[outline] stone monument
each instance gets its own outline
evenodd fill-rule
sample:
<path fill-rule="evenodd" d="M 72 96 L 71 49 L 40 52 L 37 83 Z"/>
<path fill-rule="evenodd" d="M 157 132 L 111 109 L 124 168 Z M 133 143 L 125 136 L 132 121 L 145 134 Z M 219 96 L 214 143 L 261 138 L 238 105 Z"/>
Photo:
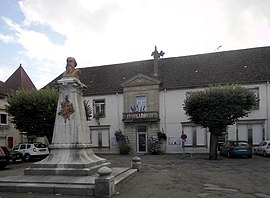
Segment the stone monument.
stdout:
<path fill-rule="evenodd" d="M 90 139 L 90 132 L 87 124 L 83 101 L 82 91 L 87 87 L 79 80 L 80 71 L 74 68 L 77 66 L 75 58 L 69 57 L 67 60 L 66 70 L 61 79 L 57 81 L 57 86 L 59 90 L 59 96 L 52 142 L 50 146 L 51 150 L 50 154 L 44 159 L 33 164 L 24 170 L 24 175 L 11 176 L 0 178 L 0 191 L 31 192 L 51 194 L 91 195 L 99 197 L 111 197 L 115 192 L 115 188 L 117 188 L 137 174 L 140 168 L 140 162 L 133 162 L 132 167 L 123 168 L 115 167 L 109 168 L 107 167 L 110 163 L 94 154 L 91 148 Z"/>
<path fill-rule="evenodd" d="M 25 170 L 25 174 L 36 175 L 36 174 L 49 175 L 90 175 L 102 166 L 107 165 L 106 160 L 98 157 L 92 152 L 90 141 L 90 132 L 88 127 L 84 108 L 82 92 L 86 87 L 79 79 L 80 71 L 74 68 L 78 65 L 74 57 L 69 57 L 67 60 L 66 70 L 63 74 L 63 77 L 56 83 L 59 90 L 59 96 L 54 129 L 52 143 L 50 146 L 51 151 L 49 156 L 43 160 L 34 164 L 28 169 Z"/>

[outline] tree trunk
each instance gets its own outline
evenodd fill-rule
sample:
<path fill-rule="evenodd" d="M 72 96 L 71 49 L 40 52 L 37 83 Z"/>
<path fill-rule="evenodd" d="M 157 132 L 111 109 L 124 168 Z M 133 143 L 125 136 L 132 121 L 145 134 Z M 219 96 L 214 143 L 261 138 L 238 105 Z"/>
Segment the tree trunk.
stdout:
<path fill-rule="evenodd" d="M 217 147 L 218 135 L 210 131 L 211 135 L 210 136 L 210 149 L 209 156 L 209 160 L 217 160 Z"/>

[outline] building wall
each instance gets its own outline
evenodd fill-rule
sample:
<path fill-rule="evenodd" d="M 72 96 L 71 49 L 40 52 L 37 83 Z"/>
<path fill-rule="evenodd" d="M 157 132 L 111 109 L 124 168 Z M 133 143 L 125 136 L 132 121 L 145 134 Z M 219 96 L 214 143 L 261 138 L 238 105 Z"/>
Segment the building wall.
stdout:
<path fill-rule="evenodd" d="M 157 92 L 152 90 L 148 94 L 150 102 L 148 110 L 154 110 L 156 105 L 159 106 L 159 111 L 160 121 L 159 125 L 154 125 L 156 124 L 149 125 L 148 137 L 155 136 L 157 131 L 161 131 L 166 133 L 168 138 L 164 148 L 167 153 L 200 152 L 209 152 L 210 138 L 210 133 L 197 126 L 190 126 L 186 123 L 190 122 L 183 109 L 183 104 L 187 94 L 203 89 L 195 88 L 197 89 L 162 90 L 159 91 L 158 99 L 155 98 Z M 135 103 L 134 96 L 138 95 L 148 91 L 144 89 L 140 90 L 135 89 L 126 91 L 126 96 L 119 94 L 87 97 L 84 99 L 89 100 L 93 111 L 93 100 L 98 99 L 105 99 L 106 103 L 106 118 L 100 119 L 100 124 L 99 126 L 93 117 L 91 121 L 87 121 L 91 129 L 100 126 L 109 128 L 110 144 L 110 148 L 98 149 L 93 150 L 97 152 L 103 152 L 118 153 L 118 149 L 117 145 L 112 145 L 114 137 L 114 132 L 120 128 L 125 134 L 129 136 L 133 148 L 136 150 L 136 126 L 139 124 L 127 125 L 125 126 L 122 120 L 122 112 L 129 112 L 129 107 Z M 263 126 L 264 139 L 270 139 L 270 133 L 269 116 L 270 108 L 269 101 L 270 87 L 268 83 L 254 84 L 244 85 L 247 89 L 259 88 L 259 110 L 252 110 L 247 117 L 241 118 L 240 121 L 233 125 L 228 127 L 227 132 L 227 139 L 237 139 L 237 131 L 241 131 L 244 127 L 253 129 L 253 137 L 257 141 L 255 136 L 257 135 L 261 138 L 256 132 L 256 130 L 262 130 L 256 125 L 259 124 Z M 183 147 L 182 139 L 180 138 L 182 133 L 189 133 L 192 129 L 196 135 L 192 138 L 196 138 L 199 141 L 203 141 L 204 137 L 206 140 L 205 145 Z M 128 97 L 125 100 L 124 97 Z"/>
<path fill-rule="evenodd" d="M 181 138 L 180 138 L 182 133 L 186 133 L 182 126 L 182 122 L 188 122 L 188 118 L 185 114 L 183 107 L 184 102 L 187 93 L 195 92 L 202 89 L 181 89 L 177 90 L 164 90 L 160 91 L 160 126 L 161 130 L 165 132 L 168 138 L 166 144 L 166 153 L 172 153 L 195 152 L 208 152 L 209 144 L 209 133 L 206 134 L 206 139 L 208 140 L 205 147 L 200 146 L 200 147 L 183 147 L 183 142 Z"/>
<path fill-rule="evenodd" d="M 106 116 L 105 118 L 100 118 L 100 124 L 97 123 L 96 119 L 92 117 L 90 122 L 89 120 L 88 122 L 88 126 L 89 124 L 90 129 L 107 128 L 109 129 L 109 134 L 110 148 L 104 148 L 101 150 L 102 149 L 94 148 L 95 153 L 96 152 L 101 152 L 118 153 L 118 146 L 114 144 L 115 140 L 114 132 L 120 129 L 120 130 L 124 131 L 124 125 L 122 121 L 122 114 L 124 110 L 123 94 L 120 94 L 116 93 L 112 95 L 105 95 L 97 96 L 85 97 L 84 99 L 89 101 L 90 106 L 91 104 L 92 113 L 94 109 L 93 102 L 94 100 L 103 99 L 105 99 L 106 106 L 105 108 L 106 114 L 105 112 Z M 90 139 L 90 131 L 89 133 L 89 141 Z"/>
<path fill-rule="evenodd" d="M 3 146 L 10 146 L 10 148 L 12 144 L 14 146 L 17 144 L 21 142 L 21 136 L 19 131 L 15 129 L 14 125 L 10 122 L 11 120 L 9 115 L 8 118 L 8 124 L 6 125 L 0 125 L 0 145 Z M 5 99 L 0 99 L 0 113 L 6 114 L 5 107 L 4 107 L 7 103 Z M 12 143 L 9 143 L 9 140 L 12 140 Z"/>
<path fill-rule="evenodd" d="M 167 134 L 168 138 L 166 149 L 167 153 L 192 152 L 208 152 L 210 141 L 210 135 L 211 134 L 207 133 L 207 143 L 205 147 L 190 147 L 183 149 L 182 147 L 183 143 L 180 137 L 182 133 L 186 133 L 185 132 L 181 123 L 188 122 L 188 118 L 185 114 L 185 112 L 183 109 L 183 104 L 186 97 L 187 93 L 195 92 L 202 89 L 180 89 L 178 90 L 164 90 L 160 91 L 160 128 Z M 253 134 L 254 144 L 258 144 L 258 139 L 260 139 L 260 126 L 256 125 L 262 125 L 264 135 L 264 139 L 270 139 L 269 111 L 270 113 L 269 104 L 269 98 L 270 88 L 269 83 L 264 83 L 260 84 L 256 84 L 242 85 L 248 89 L 252 89 L 256 88 L 259 89 L 259 110 L 253 110 L 249 113 L 248 117 L 241 118 L 240 121 L 233 125 L 228 127 L 228 131 L 227 139 L 237 139 L 237 131 L 242 130 L 239 128 L 244 126 L 243 125 L 247 124 L 246 128 L 253 128 Z M 174 139 L 175 144 L 170 143 L 170 139 Z M 258 135 L 258 138 L 255 136 Z"/>

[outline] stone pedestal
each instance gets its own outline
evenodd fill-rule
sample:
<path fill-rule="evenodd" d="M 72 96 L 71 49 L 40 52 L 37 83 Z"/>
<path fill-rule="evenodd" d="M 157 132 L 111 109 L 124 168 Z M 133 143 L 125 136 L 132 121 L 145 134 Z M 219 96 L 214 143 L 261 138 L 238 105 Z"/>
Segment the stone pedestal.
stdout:
<path fill-rule="evenodd" d="M 91 148 L 90 139 L 90 132 L 87 123 L 83 101 L 82 92 L 85 87 L 76 77 L 64 77 L 58 81 L 59 95 L 56 117 L 52 142 L 50 146 L 51 151 L 48 157 L 41 161 L 34 164 L 29 168 L 24 170 L 26 175 L 90 175 L 102 166 L 107 165 L 106 160 L 99 157 L 94 154 Z"/>

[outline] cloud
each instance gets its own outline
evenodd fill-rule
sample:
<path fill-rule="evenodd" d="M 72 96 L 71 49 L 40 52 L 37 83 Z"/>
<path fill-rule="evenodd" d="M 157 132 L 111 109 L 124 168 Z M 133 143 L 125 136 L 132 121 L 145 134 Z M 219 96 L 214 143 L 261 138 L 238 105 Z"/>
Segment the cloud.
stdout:
<path fill-rule="evenodd" d="M 102 4 L 98 1 L 90 1 L 80 0 L 76 1 L 76 3 L 72 0 L 57 0 L 59 1 L 49 0 L 44 1 L 42 0 L 28 0 L 24 1 L 20 1 L 19 5 L 25 16 L 25 24 L 29 25 L 33 23 L 42 24 L 47 24 L 55 31 L 64 35 L 74 34 L 72 33 L 88 30 L 101 32 L 105 28 L 107 23 L 113 15 L 118 9 L 117 3 L 113 1 L 102 1 Z"/>
<path fill-rule="evenodd" d="M 11 30 L 8 34 L 0 34 L 0 39 L 4 42 L 15 42 L 22 46 L 24 50 L 19 53 L 30 60 L 33 67 L 42 70 L 46 67 L 46 71 L 56 73 L 64 71 L 66 58 L 70 56 L 75 57 L 79 67 L 85 67 L 141 60 L 152 59 L 151 54 L 155 45 L 161 50 L 166 52 L 166 57 L 212 52 L 216 50 L 218 46 L 222 45 L 221 50 L 225 50 L 270 45 L 269 36 L 270 31 L 269 24 L 270 15 L 268 11 L 270 5 L 267 0 L 260 0 L 255 2 L 250 0 L 203 0 L 191 0 L 187 1 L 181 0 L 138 0 L 134 1 L 118 0 L 104 0 L 100 1 L 88 0 L 45 0 L 20 0 L 19 5 L 24 17 L 22 24 L 10 18 L 4 18 L 5 22 Z M 52 32 L 62 35 L 64 39 L 60 42 L 56 42 L 48 32 Z M 38 78 L 39 84 L 42 78 Z"/>
<path fill-rule="evenodd" d="M 0 34 L 0 40 L 4 42 L 5 43 L 12 43 L 14 40 L 13 36 L 9 35 L 3 35 L 1 32 Z"/>
<path fill-rule="evenodd" d="M 228 34 L 228 38 L 234 39 L 235 44 L 244 48 L 249 46 L 253 46 L 270 45 L 270 39 L 265 39 L 265 35 L 270 31 L 270 15 L 269 11 L 270 7 L 269 1 L 265 0 L 254 1 L 250 0 L 240 0 L 236 1 L 230 0 L 222 1 L 221 6 L 222 14 L 224 17 L 224 23 L 226 30 Z"/>

